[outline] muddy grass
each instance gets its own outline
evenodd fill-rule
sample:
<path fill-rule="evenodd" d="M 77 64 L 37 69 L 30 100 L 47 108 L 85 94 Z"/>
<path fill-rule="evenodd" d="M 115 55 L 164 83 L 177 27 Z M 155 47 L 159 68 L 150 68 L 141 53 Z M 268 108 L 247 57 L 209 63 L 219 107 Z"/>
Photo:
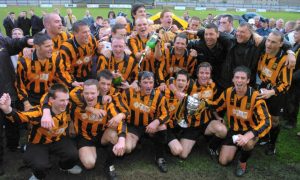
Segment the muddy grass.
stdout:
<path fill-rule="evenodd" d="M 222 167 L 209 157 L 205 149 L 206 145 L 205 141 L 202 138 L 196 145 L 188 159 L 183 161 L 168 154 L 167 158 L 168 168 L 169 169 L 168 173 L 160 173 L 154 163 L 154 153 L 152 149 L 152 143 L 147 140 L 132 154 L 118 160 L 116 164 L 116 167 L 119 179 L 130 180 L 148 180 L 158 179 L 169 180 L 208 179 L 238 179 L 234 176 L 234 172 L 236 164 L 233 163 L 226 167 Z M 248 163 L 248 171 L 244 177 L 244 179 L 300 179 L 300 163 L 298 162 L 286 160 L 282 161 L 278 156 L 268 156 L 264 155 L 264 147 L 258 145 L 253 152 L 252 156 Z M 104 157 L 103 150 L 99 149 L 98 152 L 98 160 L 95 169 L 88 171 L 84 170 L 82 174 L 78 175 L 73 175 L 60 171 L 56 162 L 46 179 L 47 180 L 97 180 L 105 179 L 103 171 Z M 6 151 L 4 160 L 5 164 L 5 175 L 0 177 L 1 180 L 22 180 L 28 179 L 31 175 L 30 169 L 26 168 L 19 168 L 23 165 L 22 156 L 23 154 L 19 152 L 12 152 Z"/>

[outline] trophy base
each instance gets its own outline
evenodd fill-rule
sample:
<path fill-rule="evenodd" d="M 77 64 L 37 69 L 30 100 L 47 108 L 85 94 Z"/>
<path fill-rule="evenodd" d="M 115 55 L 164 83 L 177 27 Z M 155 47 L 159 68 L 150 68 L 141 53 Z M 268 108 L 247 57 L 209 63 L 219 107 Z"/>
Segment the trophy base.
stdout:
<path fill-rule="evenodd" d="M 184 128 L 188 128 L 188 125 L 184 119 L 183 119 L 179 121 L 178 124 L 180 127 Z"/>

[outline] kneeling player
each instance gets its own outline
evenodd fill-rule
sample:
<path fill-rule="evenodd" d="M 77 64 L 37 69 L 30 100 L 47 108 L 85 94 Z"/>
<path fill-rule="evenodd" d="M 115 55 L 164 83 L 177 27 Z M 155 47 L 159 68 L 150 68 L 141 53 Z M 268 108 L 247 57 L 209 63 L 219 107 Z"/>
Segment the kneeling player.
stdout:
<path fill-rule="evenodd" d="M 181 103 L 177 105 L 176 113 L 172 118 L 173 121 L 170 121 L 171 127 L 175 127 L 174 129 L 170 128 L 168 130 L 168 144 L 170 148 L 173 155 L 178 155 L 182 158 L 187 158 L 193 147 L 196 141 L 201 134 L 205 135 L 206 137 L 210 139 L 209 148 L 209 152 L 211 156 L 217 156 L 218 154 L 217 150 L 221 142 L 225 137 L 227 132 L 226 126 L 222 122 L 218 120 L 214 120 L 213 114 L 208 108 L 199 106 L 197 110 L 192 114 L 188 114 L 187 103 L 188 97 L 185 97 Z M 187 83 L 189 80 L 188 73 L 183 70 L 179 71 L 176 78 L 176 82 L 174 83 L 176 94 L 179 98 L 181 93 L 186 92 L 194 97 L 199 100 L 201 99 L 207 101 L 213 100 L 216 89 L 215 84 L 211 80 L 211 64 L 204 62 L 199 65 L 197 75 L 198 73 L 198 78 L 196 82 L 190 82 L 187 88 Z M 177 132 L 174 135 L 174 130 L 178 131 L 178 129 L 181 134 L 177 135 L 178 139 L 176 137 Z M 206 103 L 203 100 L 202 103 Z"/>
<path fill-rule="evenodd" d="M 165 160 L 165 151 L 166 131 L 166 127 L 165 123 L 169 122 L 168 109 L 165 97 L 161 94 L 159 90 L 154 90 L 154 75 L 152 72 L 144 71 L 139 74 L 139 81 L 140 91 L 136 93 L 135 89 L 131 88 L 124 91 L 122 95 L 129 106 L 130 110 L 130 115 L 127 119 L 127 123 L 128 131 L 126 138 L 126 153 L 130 153 L 131 151 L 135 149 L 137 143 L 141 136 L 147 134 L 154 140 L 156 155 L 155 159 L 157 164 L 159 168 L 162 172 L 167 172 L 167 168 Z"/>
<path fill-rule="evenodd" d="M 118 113 L 113 103 L 109 103 L 103 105 L 97 101 L 99 94 L 98 80 L 91 79 L 84 82 L 83 92 L 82 93 L 84 102 L 88 108 L 77 106 L 75 109 L 74 114 L 74 121 L 75 129 L 78 134 L 78 139 L 79 157 L 83 165 L 86 169 L 90 169 L 94 168 L 97 159 L 96 146 L 102 145 L 106 145 L 107 158 L 105 164 L 106 171 L 109 179 L 116 179 L 116 174 L 114 170 L 113 161 L 116 156 L 122 156 L 125 152 L 125 145 L 126 123 L 122 120 L 126 118 L 124 113 Z M 106 128 L 108 120 L 118 122 L 118 137 L 117 144 L 115 141 L 117 134 L 113 134 L 114 130 L 110 128 Z M 86 110 L 87 108 L 93 109 L 93 113 Z"/>
<path fill-rule="evenodd" d="M 234 71 L 234 75 L 233 79 L 234 87 L 229 88 L 223 92 L 216 102 L 216 107 L 218 112 L 224 109 L 228 110 L 227 111 L 227 115 L 229 130 L 224 144 L 221 149 L 219 159 L 219 163 L 222 165 L 226 165 L 232 161 L 238 149 L 241 149 L 241 154 L 237 168 L 236 173 L 237 176 L 242 176 L 246 171 L 246 163 L 251 154 L 252 151 L 259 138 L 263 137 L 268 133 L 271 128 L 270 114 L 269 113 L 265 101 L 262 99 L 257 99 L 259 92 L 248 86 L 250 80 L 251 74 L 250 70 L 246 67 L 242 66 L 238 66 Z"/>

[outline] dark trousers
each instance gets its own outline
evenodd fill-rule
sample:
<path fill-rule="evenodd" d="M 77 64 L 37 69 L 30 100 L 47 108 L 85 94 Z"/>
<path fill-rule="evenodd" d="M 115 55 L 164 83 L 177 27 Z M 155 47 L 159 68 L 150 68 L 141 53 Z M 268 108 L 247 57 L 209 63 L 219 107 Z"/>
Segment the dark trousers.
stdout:
<path fill-rule="evenodd" d="M 60 141 L 48 144 L 29 144 L 25 153 L 24 154 L 24 160 L 27 165 L 31 168 L 34 175 L 39 179 L 44 179 L 45 177 L 52 165 L 50 161 L 50 155 L 55 155 L 59 157 L 59 165 L 61 169 L 69 169 L 73 167 L 78 161 L 78 151 L 74 143 L 68 138 L 66 137 L 61 140 Z"/>
<path fill-rule="evenodd" d="M 299 111 L 300 93 L 300 70 L 298 70 L 293 73 L 293 79 L 291 85 L 291 86 L 286 97 L 286 107 L 284 115 L 286 117 L 284 117 L 288 122 L 291 125 L 296 125 L 297 121 L 297 116 Z"/>
<path fill-rule="evenodd" d="M 11 121 L 6 119 L 5 115 L 3 113 L 3 122 L 5 126 L 5 133 L 6 141 L 6 145 L 9 149 L 14 150 L 19 146 L 20 134 L 20 124 L 11 122 Z M 19 109 L 23 107 L 17 102 L 19 101 L 12 101 L 11 105 L 12 107 L 21 110 Z"/>
<path fill-rule="evenodd" d="M 0 167 L 3 163 L 3 159 L 4 149 L 4 142 L 3 138 L 4 140 L 3 121 L 4 121 L 3 117 L 3 113 L 4 112 L 0 111 Z"/>

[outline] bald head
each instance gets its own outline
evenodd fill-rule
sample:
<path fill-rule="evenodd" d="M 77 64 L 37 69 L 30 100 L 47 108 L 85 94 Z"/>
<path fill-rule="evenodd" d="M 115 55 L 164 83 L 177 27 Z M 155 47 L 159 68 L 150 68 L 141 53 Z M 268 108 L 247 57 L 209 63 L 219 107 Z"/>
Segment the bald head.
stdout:
<path fill-rule="evenodd" d="M 49 13 L 48 15 L 47 13 L 43 19 L 43 23 L 46 30 L 48 34 L 51 38 L 61 33 L 62 31 L 62 24 L 60 16 L 56 13 Z"/>
<path fill-rule="evenodd" d="M 60 18 L 58 14 L 58 13 L 53 12 L 53 13 L 46 14 L 44 18 L 43 19 L 43 23 L 45 27 L 46 25 L 46 24 L 51 22 L 51 19 L 57 19 L 58 16 Z"/>
<path fill-rule="evenodd" d="M 116 16 L 116 24 L 120 24 L 125 25 L 127 24 L 127 22 L 126 18 L 122 16 L 118 16 L 117 18 Z"/>

